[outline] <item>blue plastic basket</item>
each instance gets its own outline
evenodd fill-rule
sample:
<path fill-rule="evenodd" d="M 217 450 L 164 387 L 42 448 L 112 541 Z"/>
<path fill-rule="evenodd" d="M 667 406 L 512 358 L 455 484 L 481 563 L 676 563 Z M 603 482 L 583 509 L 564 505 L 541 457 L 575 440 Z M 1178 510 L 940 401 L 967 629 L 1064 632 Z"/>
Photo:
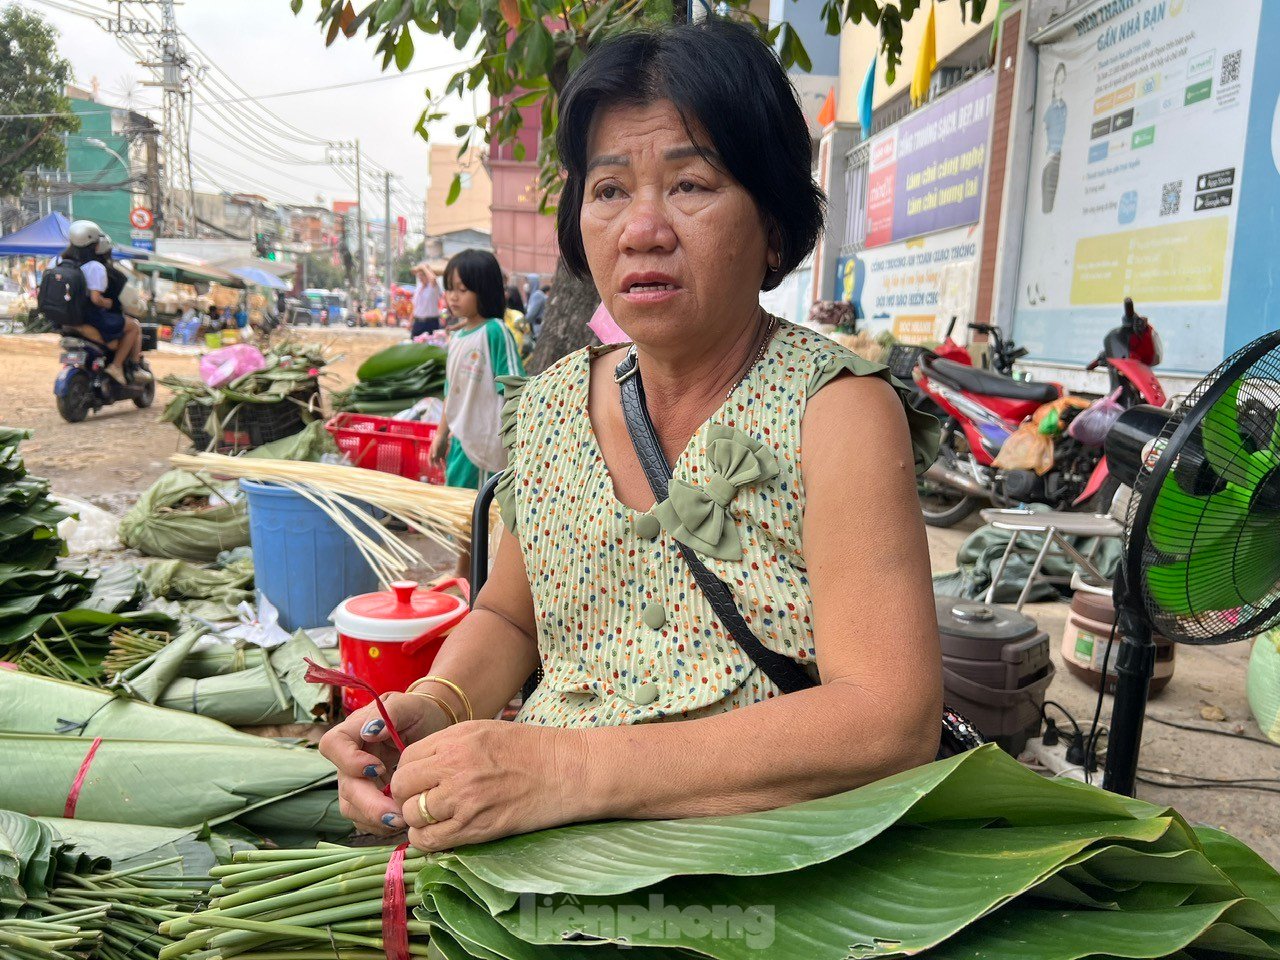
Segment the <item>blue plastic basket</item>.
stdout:
<path fill-rule="evenodd" d="M 329 615 L 344 598 L 378 590 L 378 578 L 353 541 L 324 511 L 293 491 L 274 484 L 243 480 L 239 482 L 247 497 L 256 585 L 259 596 L 265 595 L 278 610 L 280 627 L 289 631 L 330 625 Z"/>

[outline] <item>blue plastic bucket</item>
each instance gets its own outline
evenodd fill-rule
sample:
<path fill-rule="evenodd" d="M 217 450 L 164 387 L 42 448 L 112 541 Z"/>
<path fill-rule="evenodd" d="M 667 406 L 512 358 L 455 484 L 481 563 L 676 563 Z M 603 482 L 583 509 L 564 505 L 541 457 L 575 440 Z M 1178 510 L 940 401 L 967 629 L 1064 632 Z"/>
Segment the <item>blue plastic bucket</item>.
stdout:
<path fill-rule="evenodd" d="M 378 590 L 377 575 L 352 540 L 323 510 L 293 491 L 274 484 L 245 480 L 239 481 L 248 501 L 251 544 L 254 557 L 256 587 L 260 599 L 264 594 L 279 611 L 279 626 L 288 631 L 329 626 L 331 612 L 345 598 Z"/>

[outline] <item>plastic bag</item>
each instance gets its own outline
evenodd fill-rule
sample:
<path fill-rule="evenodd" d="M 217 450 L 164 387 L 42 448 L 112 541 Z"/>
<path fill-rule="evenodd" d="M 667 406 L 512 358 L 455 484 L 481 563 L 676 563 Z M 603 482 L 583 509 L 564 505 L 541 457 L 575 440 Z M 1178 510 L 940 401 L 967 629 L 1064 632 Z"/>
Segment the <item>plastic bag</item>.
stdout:
<path fill-rule="evenodd" d="M 265 369 L 266 360 L 262 352 L 250 344 L 239 343 L 211 351 L 200 358 L 199 365 L 200 376 L 210 387 L 218 387 L 242 376 Z"/>
<path fill-rule="evenodd" d="M 1259 636 L 1255 639 L 1247 673 L 1247 696 L 1251 712 L 1265 736 L 1280 744 L 1280 630 L 1273 630 Z"/>
<path fill-rule="evenodd" d="M 58 535 L 67 542 L 68 550 L 70 554 L 87 554 L 116 551 L 122 547 L 119 537 L 120 520 L 106 511 L 87 502 L 73 497 L 56 495 L 51 498 L 75 513 L 57 524 Z"/>
<path fill-rule="evenodd" d="M 1029 419 L 1006 439 L 993 465 L 1003 470 L 1033 470 L 1040 475 L 1047 473 L 1053 466 L 1054 446 L 1052 437 L 1040 432 L 1035 422 Z"/>
<path fill-rule="evenodd" d="M 1118 400 L 1123 389 L 1117 388 L 1112 394 L 1097 401 L 1075 418 L 1068 429 L 1068 434 L 1082 444 L 1092 447 L 1102 447 L 1109 430 L 1124 411 Z"/>

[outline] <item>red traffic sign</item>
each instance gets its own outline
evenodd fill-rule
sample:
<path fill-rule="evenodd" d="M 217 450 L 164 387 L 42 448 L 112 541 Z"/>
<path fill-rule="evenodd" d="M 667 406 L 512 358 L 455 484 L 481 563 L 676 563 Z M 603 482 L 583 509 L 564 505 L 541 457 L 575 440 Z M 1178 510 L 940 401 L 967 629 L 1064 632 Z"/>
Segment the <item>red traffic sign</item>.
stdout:
<path fill-rule="evenodd" d="M 144 207 L 136 207 L 131 210 L 130 217 L 130 223 L 135 229 L 143 230 L 151 228 L 153 224 L 153 216 L 151 211 Z"/>

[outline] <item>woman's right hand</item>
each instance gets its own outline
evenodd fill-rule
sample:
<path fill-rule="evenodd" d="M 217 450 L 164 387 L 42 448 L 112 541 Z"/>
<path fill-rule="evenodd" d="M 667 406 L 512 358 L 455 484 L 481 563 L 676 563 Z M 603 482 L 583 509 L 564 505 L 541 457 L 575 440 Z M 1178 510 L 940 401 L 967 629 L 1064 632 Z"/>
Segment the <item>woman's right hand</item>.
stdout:
<path fill-rule="evenodd" d="M 399 753 L 375 706 L 371 704 L 351 714 L 346 720 L 329 730 L 320 741 L 319 752 L 334 765 L 338 772 L 339 810 L 362 831 L 374 834 L 392 834 L 406 829 L 398 803 L 383 793 L 399 761 Z M 444 714 L 425 698 L 407 694 L 391 694 L 384 698 L 384 706 L 405 745 L 416 742 L 448 726 Z"/>

